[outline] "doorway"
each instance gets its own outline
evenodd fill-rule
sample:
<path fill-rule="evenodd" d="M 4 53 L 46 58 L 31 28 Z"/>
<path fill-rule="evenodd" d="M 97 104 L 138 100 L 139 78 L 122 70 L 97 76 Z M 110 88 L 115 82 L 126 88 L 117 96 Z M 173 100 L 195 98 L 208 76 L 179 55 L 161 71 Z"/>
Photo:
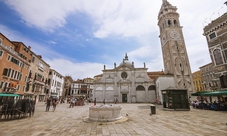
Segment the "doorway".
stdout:
<path fill-rule="evenodd" d="M 125 102 L 127 102 L 127 94 L 122 94 L 122 100 L 123 104 Z"/>

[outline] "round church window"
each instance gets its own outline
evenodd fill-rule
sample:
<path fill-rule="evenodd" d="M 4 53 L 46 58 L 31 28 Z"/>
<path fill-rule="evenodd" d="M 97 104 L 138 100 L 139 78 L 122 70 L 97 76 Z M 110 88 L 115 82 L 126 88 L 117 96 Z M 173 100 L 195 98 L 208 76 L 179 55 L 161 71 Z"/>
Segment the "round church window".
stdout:
<path fill-rule="evenodd" d="M 124 79 L 128 78 L 127 77 L 127 73 L 126 72 L 122 72 L 121 77 Z"/>

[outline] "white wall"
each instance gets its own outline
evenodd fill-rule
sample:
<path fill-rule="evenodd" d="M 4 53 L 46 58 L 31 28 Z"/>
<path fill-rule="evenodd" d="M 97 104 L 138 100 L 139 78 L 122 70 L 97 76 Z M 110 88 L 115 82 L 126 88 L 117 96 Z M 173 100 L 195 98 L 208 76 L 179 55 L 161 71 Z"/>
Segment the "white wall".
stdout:
<path fill-rule="evenodd" d="M 162 94 L 161 90 L 164 90 L 170 87 L 172 87 L 176 88 L 174 80 L 174 77 L 172 76 L 160 76 L 162 77 L 158 77 L 156 81 L 156 89 L 158 97 L 158 100 L 162 103 L 163 101 Z"/>

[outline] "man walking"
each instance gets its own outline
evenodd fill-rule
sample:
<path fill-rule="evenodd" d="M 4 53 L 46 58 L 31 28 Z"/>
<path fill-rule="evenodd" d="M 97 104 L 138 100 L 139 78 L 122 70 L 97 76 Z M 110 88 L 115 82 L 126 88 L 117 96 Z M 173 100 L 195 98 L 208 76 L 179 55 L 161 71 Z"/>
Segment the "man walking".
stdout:
<path fill-rule="evenodd" d="M 48 98 L 46 104 L 46 112 L 49 111 L 50 106 L 51 104 L 51 100 L 52 99 Z"/>

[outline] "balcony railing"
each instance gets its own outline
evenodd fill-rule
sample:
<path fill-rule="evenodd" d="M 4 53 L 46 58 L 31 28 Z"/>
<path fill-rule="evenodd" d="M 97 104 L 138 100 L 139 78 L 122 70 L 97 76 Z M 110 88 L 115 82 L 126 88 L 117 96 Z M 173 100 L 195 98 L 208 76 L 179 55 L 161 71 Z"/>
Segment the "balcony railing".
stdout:
<path fill-rule="evenodd" d="M 39 84 L 44 86 L 45 84 L 46 83 L 37 79 L 36 80 L 35 78 L 34 83 Z"/>
<path fill-rule="evenodd" d="M 27 81 L 30 82 L 34 81 L 32 80 L 34 79 L 30 77 L 29 76 Z"/>

